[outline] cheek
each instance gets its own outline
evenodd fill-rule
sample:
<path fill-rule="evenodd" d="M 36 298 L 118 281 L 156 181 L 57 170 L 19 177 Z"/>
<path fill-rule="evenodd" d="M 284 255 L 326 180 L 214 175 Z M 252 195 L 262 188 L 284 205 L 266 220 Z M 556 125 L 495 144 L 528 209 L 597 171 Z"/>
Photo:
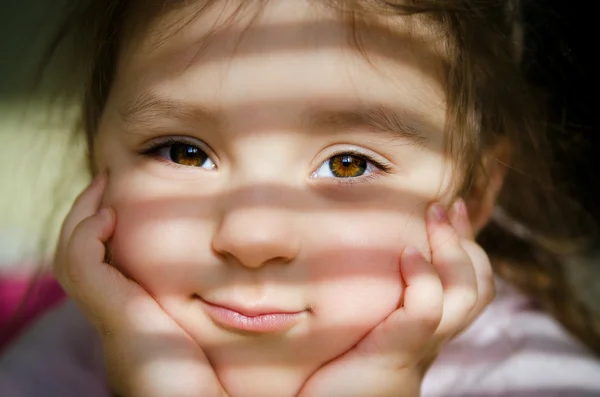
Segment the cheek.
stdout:
<path fill-rule="evenodd" d="M 366 214 L 345 214 L 343 218 L 333 215 L 321 216 L 317 227 L 306 245 L 311 247 L 311 258 L 306 258 L 309 265 L 311 282 L 314 287 L 309 298 L 316 309 L 315 315 L 325 317 L 323 327 L 336 329 L 342 335 L 346 334 L 349 338 L 361 336 L 384 319 L 397 308 L 402 296 L 402 280 L 400 270 L 400 257 L 403 250 L 408 244 L 420 247 L 427 242 L 423 215 L 409 214 L 371 212 Z"/>
<path fill-rule="evenodd" d="M 158 189 L 148 186 L 144 189 L 137 189 L 132 184 L 116 179 L 111 182 L 106 200 L 115 210 L 117 222 L 115 231 L 109 246 L 115 263 L 122 271 L 145 287 L 148 291 L 158 298 L 167 295 L 187 295 L 193 293 L 195 281 L 201 277 L 199 273 L 210 261 L 210 245 L 212 230 L 207 218 L 198 212 L 198 206 L 194 206 L 192 196 L 187 199 L 180 196 L 174 197 L 164 194 L 157 194 Z"/>

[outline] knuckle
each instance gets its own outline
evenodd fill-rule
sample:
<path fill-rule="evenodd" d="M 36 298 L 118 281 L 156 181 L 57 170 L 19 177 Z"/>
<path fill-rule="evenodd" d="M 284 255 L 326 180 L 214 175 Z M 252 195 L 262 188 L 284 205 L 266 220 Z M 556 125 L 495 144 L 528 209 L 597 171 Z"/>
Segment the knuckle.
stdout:
<path fill-rule="evenodd" d="M 479 294 L 477 290 L 473 289 L 469 288 L 471 289 L 466 289 L 463 293 L 462 299 L 463 303 L 463 306 L 466 312 L 469 313 L 476 307 L 479 300 Z"/>
<path fill-rule="evenodd" d="M 83 253 L 82 247 L 84 242 L 81 228 L 78 224 L 69 242 L 67 243 L 66 250 L 65 260 L 59 261 L 54 265 L 59 268 L 59 272 L 64 279 L 64 281 L 68 283 L 72 286 L 77 286 L 81 284 L 82 278 L 80 262 L 85 259 L 82 257 Z"/>
<path fill-rule="evenodd" d="M 71 291 L 75 290 L 82 284 L 81 281 L 81 276 L 78 271 L 77 272 L 76 266 L 70 265 L 65 268 L 63 281 L 69 285 Z"/>
<path fill-rule="evenodd" d="M 443 247 L 448 247 L 446 246 L 457 244 L 460 240 L 457 232 L 448 226 L 443 226 L 432 232 L 432 238 L 431 236 L 432 244 L 434 247 L 439 249 Z"/>
<path fill-rule="evenodd" d="M 441 307 L 424 311 L 419 315 L 418 320 L 421 325 L 422 329 L 423 329 L 428 333 L 434 333 L 439 326 L 442 320 L 443 312 Z"/>
<path fill-rule="evenodd" d="M 464 263 L 470 261 L 470 255 L 466 252 L 459 239 L 454 235 L 447 235 L 444 239 L 439 239 L 435 242 L 432 243 L 432 256 L 436 266 L 441 266 L 459 263 Z"/>
<path fill-rule="evenodd" d="M 490 260 L 487 254 L 480 245 L 475 242 L 466 240 L 463 243 L 464 250 L 474 264 L 476 264 L 478 268 L 485 269 L 491 269 L 491 265 Z"/>
<path fill-rule="evenodd" d="M 496 295 L 496 290 L 495 285 L 493 281 L 493 275 L 491 278 L 491 282 L 486 284 L 488 285 L 482 289 L 480 296 L 481 301 L 483 302 L 486 307 L 489 304 L 495 299 Z"/>

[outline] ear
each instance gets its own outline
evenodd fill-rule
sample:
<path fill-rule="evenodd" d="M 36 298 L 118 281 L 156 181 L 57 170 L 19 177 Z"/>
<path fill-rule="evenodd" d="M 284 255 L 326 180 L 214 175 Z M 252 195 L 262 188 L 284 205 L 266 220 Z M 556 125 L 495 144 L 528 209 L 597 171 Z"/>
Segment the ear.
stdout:
<path fill-rule="evenodd" d="M 473 228 L 476 235 L 487 225 L 493 213 L 497 199 L 503 185 L 511 154 L 511 147 L 507 139 L 502 140 L 484 152 L 481 166 L 478 171 L 472 188 L 465 200 Z"/>

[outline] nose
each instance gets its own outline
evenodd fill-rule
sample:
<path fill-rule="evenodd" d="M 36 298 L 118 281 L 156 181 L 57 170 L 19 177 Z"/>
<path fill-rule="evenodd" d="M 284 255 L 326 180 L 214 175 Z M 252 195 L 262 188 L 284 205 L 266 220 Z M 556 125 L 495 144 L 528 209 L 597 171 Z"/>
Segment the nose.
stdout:
<path fill-rule="evenodd" d="M 237 208 L 228 210 L 223 216 L 221 223 L 213 238 L 213 248 L 216 252 L 234 258 L 239 264 L 249 268 L 258 268 L 267 264 L 288 263 L 297 256 L 300 244 L 299 237 L 295 231 L 291 214 L 283 209 L 261 208 Z"/>

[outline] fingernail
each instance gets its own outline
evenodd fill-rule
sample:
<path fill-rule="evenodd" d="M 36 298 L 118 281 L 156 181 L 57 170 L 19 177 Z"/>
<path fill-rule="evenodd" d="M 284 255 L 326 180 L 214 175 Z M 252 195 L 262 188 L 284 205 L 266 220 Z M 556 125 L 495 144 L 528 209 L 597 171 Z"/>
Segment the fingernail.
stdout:
<path fill-rule="evenodd" d="M 463 199 L 459 197 L 455 202 L 453 206 L 455 211 L 459 216 L 464 217 L 468 216 L 466 205 Z"/>
<path fill-rule="evenodd" d="M 101 208 L 96 214 L 103 218 L 102 219 L 106 221 L 110 221 L 112 218 L 112 211 L 108 208 Z"/>
<path fill-rule="evenodd" d="M 106 175 L 106 171 L 102 171 L 95 176 L 90 185 L 92 186 L 90 187 L 94 187 L 98 185 L 99 185 Z"/>
<path fill-rule="evenodd" d="M 430 207 L 429 213 L 431 218 L 435 221 L 440 223 L 444 223 L 449 222 L 447 213 L 445 209 L 442 205 L 438 204 L 435 204 Z"/>
<path fill-rule="evenodd" d="M 407 246 L 404 251 L 405 255 L 413 257 L 418 257 L 422 256 L 421 253 L 416 247 L 412 246 Z"/>

